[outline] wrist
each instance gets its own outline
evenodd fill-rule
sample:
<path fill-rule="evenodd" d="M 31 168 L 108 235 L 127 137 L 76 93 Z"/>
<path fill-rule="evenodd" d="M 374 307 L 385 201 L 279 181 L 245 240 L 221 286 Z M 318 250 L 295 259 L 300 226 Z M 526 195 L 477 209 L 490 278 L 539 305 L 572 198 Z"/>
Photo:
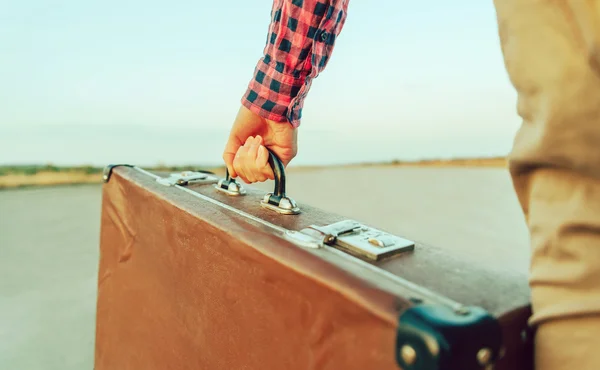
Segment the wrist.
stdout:
<path fill-rule="evenodd" d="M 279 123 L 288 123 L 295 127 L 299 125 L 299 117 L 298 106 L 301 105 L 300 92 L 305 89 L 306 79 L 306 73 L 301 73 L 287 74 L 282 72 L 268 60 L 263 58 L 258 64 L 255 70 L 253 78 L 248 85 L 247 89 L 241 101 L 242 105 L 262 118 L 268 120 Z"/>

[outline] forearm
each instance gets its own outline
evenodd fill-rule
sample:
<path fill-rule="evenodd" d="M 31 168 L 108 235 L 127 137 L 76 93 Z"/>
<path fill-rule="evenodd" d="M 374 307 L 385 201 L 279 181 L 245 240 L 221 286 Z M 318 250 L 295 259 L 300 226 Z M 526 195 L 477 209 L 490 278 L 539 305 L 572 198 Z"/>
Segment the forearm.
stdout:
<path fill-rule="evenodd" d="M 264 118 L 278 122 L 288 122 L 295 127 L 299 127 L 304 101 L 312 82 L 325 68 L 332 54 L 336 39 L 340 34 L 346 19 L 348 0 L 274 0 L 268 35 L 263 57 L 259 61 L 247 90 L 242 99 L 242 105 Z"/>

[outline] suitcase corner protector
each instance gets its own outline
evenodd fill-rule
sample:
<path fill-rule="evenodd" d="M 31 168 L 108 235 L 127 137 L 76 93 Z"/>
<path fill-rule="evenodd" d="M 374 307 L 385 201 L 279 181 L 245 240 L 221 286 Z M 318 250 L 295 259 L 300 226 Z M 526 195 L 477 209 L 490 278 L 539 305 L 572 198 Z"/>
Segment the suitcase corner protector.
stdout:
<path fill-rule="evenodd" d="M 502 329 L 497 319 L 480 307 L 460 307 L 456 309 L 442 305 L 420 304 L 407 309 L 400 314 L 395 349 L 396 361 L 401 368 L 407 370 L 445 370 L 459 368 L 465 370 L 478 370 L 486 368 L 496 362 L 502 356 Z"/>

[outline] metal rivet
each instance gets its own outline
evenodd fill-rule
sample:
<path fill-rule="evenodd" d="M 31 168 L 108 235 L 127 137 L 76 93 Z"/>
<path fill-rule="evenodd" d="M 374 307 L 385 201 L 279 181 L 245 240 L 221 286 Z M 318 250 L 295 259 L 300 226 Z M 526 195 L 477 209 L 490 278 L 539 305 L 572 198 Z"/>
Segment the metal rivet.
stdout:
<path fill-rule="evenodd" d="M 502 347 L 499 352 L 498 357 L 499 359 L 504 358 L 504 357 L 506 354 L 506 348 L 504 347 Z"/>
<path fill-rule="evenodd" d="M 470 312 L 469 308 L 464 306 L 459 306 L 461 307 L 458 307 L 454 310 L 456 314 L 461 315 L 468 315 Z"/>
<path fill-rule="evenodd" d="M 488 348 L 482 348 L 484 349 L 480 349 L 477 353 L 477 361 L 478 359 L 479 364 L 484 366 L 487 365 L 491 362 L 492 358 L 492 351 Z"/>
<path fill-rule="evenodd" d="M 414 364 L 416 362 L 417 358 L 417 354 L 415 350 L 412 346 L 408 345 L 404 345 L 401 349 L 401 357 L 405 364 L 410 365 Z"/>
<path fill-rule="evenodd" d="M 381 240 L 374 238 L 369 238 L 368 241 L 371 244 L 378 247 L 383 247 L 385 246 L 383 242 Z"/>
<path fill-rule="evenodd" d="M 409 301 L 413 303 L 414 304 L 422 304 L 424 302 L 423 299 L 419 298 L 411 297 L 410 299 L 409 297 Z"/>
<path fill-rule="evenodd" d="M 520 334 L 522 342 L 524 342 L 524 343 L 528 341 L 528 334 L 527 330 L 522 330 Z"/>

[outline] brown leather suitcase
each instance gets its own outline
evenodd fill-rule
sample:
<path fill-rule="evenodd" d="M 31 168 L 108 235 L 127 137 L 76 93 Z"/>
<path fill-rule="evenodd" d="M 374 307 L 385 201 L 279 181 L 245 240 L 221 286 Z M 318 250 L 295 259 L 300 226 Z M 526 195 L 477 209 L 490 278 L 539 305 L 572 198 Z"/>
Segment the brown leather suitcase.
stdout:
<path fill-rule="evenodd" d="M 532 369 L 532 333 L 526 325 L 530 313 L 527 277 L 486 270 L 465 262 L 445 250 L 418 244 L 381 230 L 294 201 L 285 194 L 285 175 L 283 165 L 271 154 L 276 179 L 273 194 L 244 188 L 235 181 L 204 172 L 154 173 L 129 165 L 108 166 L 104 172 L 96 335 L 95 370 L 207 369 L 306 370 L 310 369 L 439 370 L 505 369 L 524 370 Z"/>

